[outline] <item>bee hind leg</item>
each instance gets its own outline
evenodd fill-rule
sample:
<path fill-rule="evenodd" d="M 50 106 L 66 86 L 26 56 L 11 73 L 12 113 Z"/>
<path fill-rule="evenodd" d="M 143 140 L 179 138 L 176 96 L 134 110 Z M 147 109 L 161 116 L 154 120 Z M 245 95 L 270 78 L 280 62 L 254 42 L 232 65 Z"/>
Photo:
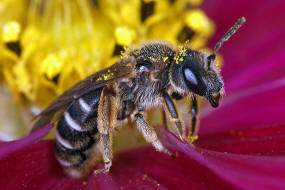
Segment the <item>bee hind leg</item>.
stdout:
<path fill-rule="evenodd" d="M 117 106 L 116 101 L 113 95 L 108 93 L 108 92 L 109 91 L 104 89 L 101 95 L 98 110 L 98 130 L 100 134 L 100 144 L 99 148 L 104 162 L 104 168 L 102 169 L 98 169 L 93 172 L 96 174 L 109 172 L 110 169 L 112 165 L 113 152 L 112 149 L 112 141 L 113 143 L 112 134 L 115 126 L 115 122 L 117 115 Z"/>
<path fill-rule="evenodd" d="M 97 174 L 101 173 L 105 173 L 109 172 L 110 169 L 112 165 L 112 150 L 111 141 L 112 141 L 109 135 L 108 134 L 106 135 L 102 134 L 101 137 L 101 151 L 104 163 L 104 168 L 95 170 L 94 173 Z"/>

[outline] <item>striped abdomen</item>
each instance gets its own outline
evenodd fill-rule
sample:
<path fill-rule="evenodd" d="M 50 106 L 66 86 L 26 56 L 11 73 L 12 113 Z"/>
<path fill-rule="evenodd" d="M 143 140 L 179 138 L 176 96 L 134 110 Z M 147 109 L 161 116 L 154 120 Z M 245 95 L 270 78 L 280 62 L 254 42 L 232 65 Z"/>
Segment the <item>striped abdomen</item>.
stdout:
<path fill-rule="evenodd" d="M 78 99 L 73 102 L 64 112 L 60 118 L 57 125 L 55 146 L 56 150 L 57 157 L 60 163 L 65 167 L 70 167 L 74 168 L 81 167 L 88 159 L 90 151 L 88 152 L 91 148 L 95 146 L 96 142 L 95 136 L 98 132 L 97 125 L 98 107 L 101 94 L 103 88 L 100 88 L 82 96 Z"/>

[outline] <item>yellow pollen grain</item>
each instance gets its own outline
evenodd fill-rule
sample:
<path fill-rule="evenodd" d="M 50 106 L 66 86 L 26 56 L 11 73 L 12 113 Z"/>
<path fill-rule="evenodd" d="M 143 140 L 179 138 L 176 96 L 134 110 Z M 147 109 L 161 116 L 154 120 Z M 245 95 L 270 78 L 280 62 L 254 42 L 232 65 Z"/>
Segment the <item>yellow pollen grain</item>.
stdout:
<path fill-rule="evenodd" d="M 243 134 L 243 131 L 238 131 L 237 135 L 238 134 L 240 136 L 244 135 Z"/>
<path fill-rule="evenodd" d="M 123 59 L 127 59 L 129 56 L 130 48 L 126 47 L 124 47 L 124 51 L 121 52 L 121 54 L 120 58 Z"/>
<path fill-rule="evenodd" d="M 178 49 L 178 53 L 177 54 L 174 58 L 176 64 L 178 64 L 184 60 L 183 57 L 186 56 L 186 51 L 187 51 L 185 47 L 179 47 Z"/>
<path fill-rule="evenodd" d="M 113 74 L 110 69 L 109 71 L 108 69 L 107 73 L 102 74 L 96 81 L 107 80 L 108 80 L 114 76 L 114 72 Z"/>
<path fill-rule="evenodd" d="M 87 182 L 85 181 L 82 182 L 83 185 L 87 185 Z"/>
<path fill-rule="evenodd" d="M 149 57 L 151 61 L 155 62 L 157 60 L 153 57 Z"/>
<path fill-rule="evenodd" d="M 142 178 L 142 180 L 146 180 L 147 176 L 148 178 L 147 174 L 144 174 Z"/>
<path fill-rule="evenodd" d="M 215 66 L 219 68 L 220 70 L 223 66 L 223 62 L 224 64 L 223 58 L 219 55 L 217 55 L 216 58 Z"/>
<path fill-rule="evenodd" d="M 196 141 L 198 139 L 198 135 L 194 135 L 194 136 L 191 135 L 187 137 L 187 141 L 191 144 L 195 143 L 193 142 Z"/>

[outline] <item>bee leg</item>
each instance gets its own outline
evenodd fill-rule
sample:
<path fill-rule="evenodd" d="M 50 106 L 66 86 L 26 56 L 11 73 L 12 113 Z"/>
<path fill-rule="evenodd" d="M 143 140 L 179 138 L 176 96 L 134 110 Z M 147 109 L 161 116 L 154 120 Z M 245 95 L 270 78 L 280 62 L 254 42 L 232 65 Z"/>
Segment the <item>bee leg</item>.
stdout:
<path fill-rule="evenodd" d="M 162 122 L 163 126 L 167 128 L 167 123 L 166 114 L 164 110 L 161 111 Z"/>
<path fill-rule="evenodd" d="M 163 93 L 163 97 L 165 102 L 165 104 L 169 112 L 170 118 L 171 116 L 171 121 L 173 121 L 175 123 L 178 133 L 179 138 L 182 140 L 186 139 L 185 132 L 185 128 L 183 123 L 175 106 L 175 105 L 170 97 L 167 93 Z"/>
<path fill-rule="evenodd" d="M 95 174 L 109 172 L 110 168 L 112 164 L 112 159 L 113 155 L 112 150 L 112 133 L 114 129 L 115 122 L 117 110 L 117 107 L 115 102 L 115 98 L 110 94 L 109 95 L 107 91 L 103 90 L 100 100 L 98 110 L 98 130 L 100 134 L 100 149 L 104 163 L 104 167 L 103 169 L 99 169 L 94 171 Z"/>
<path fill-rule="evenodd" d="M 127 124 L 130 129 L 134 129 L 133 123 L 132 123 L 130 115 L 127 119 Z"/>
<path fill-rule="evenodd" d="M 134 118 L 136 125 L 138 129 L 143 135 L 146 141 L 150 143 L 154 146 L 157 151 L 166 153 L 172 157 L 174 157 L 173 154 L 168 151 L 162 144 L 158 138 L 156 133 L 154 129 L 147 123 L 144 117 L 140 111 L 139 113 L 135 114 Z"/>
<path fill-rule="evenodd" d="M 110 172 L 109 171 L 112 165 L 112 139 L 109 134 L 102 134 L 101 137 L 101 151 L 104 163 L 104 168 L 102 169 L 98 169 L 94 171 L 95 174 L 104 173 Z"/>
<path fill-rule="evenodd" d="M 192 101 L 191 108 L 190 107 L 192 116 L 191 119 L 191 126 L 187 139 L 188 142 L 192 143 L 196 140 L 198 139 L 197 133 L 198 127 L 198 106 L 197 99 L 196 95 L 192 95 L 191 100 Z"/>

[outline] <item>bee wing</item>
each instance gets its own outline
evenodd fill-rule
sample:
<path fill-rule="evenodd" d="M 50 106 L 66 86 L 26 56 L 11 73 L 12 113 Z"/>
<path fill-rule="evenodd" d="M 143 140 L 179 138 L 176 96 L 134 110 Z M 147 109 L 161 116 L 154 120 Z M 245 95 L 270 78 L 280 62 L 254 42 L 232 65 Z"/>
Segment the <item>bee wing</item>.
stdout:
<path fill-rule="evenodd" d="M 106 85 L 125 78 L 130 78 L 133 74 L 133 69 L 135 65 L 135 59 L 131 57 L 127 60 L 122 60 L 107 68 L 92 75 L 80 81 L 66 91 L 61 95 L 45 109 L 33 119 L 36 121 L 32 128 L 32 131 L 44 126 L 51 121 L 56 113 L 65 108 L 73 101 L 78 98 L 87 93 L 94 90 L 105 86 Z"/>

